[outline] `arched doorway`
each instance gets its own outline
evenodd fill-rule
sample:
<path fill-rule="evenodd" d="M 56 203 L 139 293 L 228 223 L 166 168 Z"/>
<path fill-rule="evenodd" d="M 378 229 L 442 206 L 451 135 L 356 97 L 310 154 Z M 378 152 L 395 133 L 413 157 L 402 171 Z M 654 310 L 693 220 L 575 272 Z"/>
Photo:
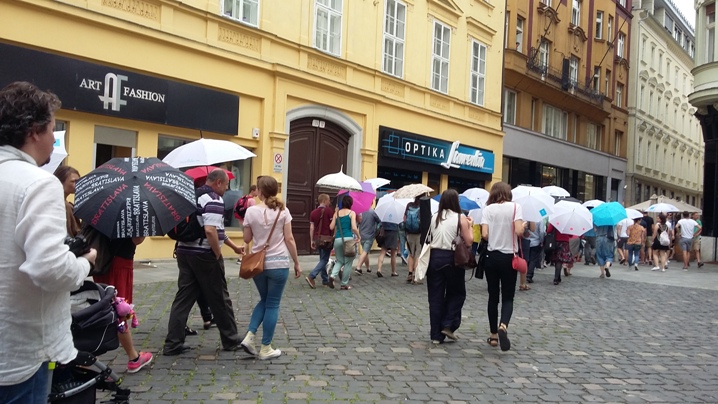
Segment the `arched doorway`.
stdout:
<path fill-rule="evenodd" d="M 347 131 L 335 123 L 318 118 L 309 117 L 296 120 L 291 122 L 290 127 L 286 193 L 287 206 L 292 214 L 293 219 L 292 226 L 299 254 L 310 254 L 309 225 L 309 214 L 316 206 L 316 200 L 321 191 L 314 186 L 317 180 L 327 174 L 339 171 L 340 167 L 344 166 L 346 173 L 349 140 L 351 136 Z"/>

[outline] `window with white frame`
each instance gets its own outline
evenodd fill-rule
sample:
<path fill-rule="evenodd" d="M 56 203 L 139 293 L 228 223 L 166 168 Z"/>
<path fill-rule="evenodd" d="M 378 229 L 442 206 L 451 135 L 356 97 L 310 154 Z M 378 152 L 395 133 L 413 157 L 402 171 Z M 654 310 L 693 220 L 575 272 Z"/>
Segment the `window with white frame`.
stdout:
<path fill-rule="evenodd" d="M 432 52 L 432 89 L 444 93 L 448 93 L 448 81 L 449 65 L 450 47 L 451 31 L 449 27 L 437 21 L 434 21 L 433 49 Z"/>
<path fill-rule="evenodd" d="M 612 41 L 614 40 L 613 35 L 613 16 L 608 15 L 607 26 L 607 39 L 608 41 Z"/>
<path fill-rule="evenodd" d="M 510 24 L 510 19 L 511 13 L 507 11 L 505 17 L 505 31 L 506 35 L 504 35 L 504 48 L 508 48 L 508 40 L 509 40 L 508 36 Z"/>
<path fill-rule="evenodd" d="M 605 84 L 604 89 L 605 87 L 605 93 L 609 98 L 612 96 L 611 91 L 611 71 L 607 69 L 606 72 L 605 80 Z"/>
<path fill-rule="evenodd" d="M 615 132 L 615 136 L 614 143 L 615 141 L 614 153 L 617 157 L 621 155 L 622 144 L 623 132 L 621 131 L 616 130 Z"/>
<path fill-rule="evenodd" d="M 484 105 L 485 87 L 486 63 L 486 54 L 487 46 L 475 40 L 472 40 L 472 50 L 470 71 L 470 102 L 482 106 Z"/>
<path fill-rule="evenodd" d="M 519 52 L 523 52 L 523 37 L 524 23 L 524 19 L 520 17 L 517 17 L 516 30 L 516 50 Z"/>
<path fill-rule="evenodd" d="M 706 58 L 705 62 L 709 63 L 714 61 L 715 57 L 715 39 L 716 35 L 715 22 L 715 3 L 706 6 Z"/>
<path fill-rule="evenodd" d="M 509 124 L 515 125 L 516 121 L 517 92 L 506 89 L 504 91 L 504 101 L 503 122 Z"/>
<path fill-rule="evenodd" d="M 568 115 L 566 112 L 547 104 L 544 104 L 543 113 L 543 133 L 549 136 L 565 140 L 567 139 L 567 125 Z"/>
<path fill-rule="evenodd" d="M 595 66 L 594 68 L 593 83 L 593 89 L 596 94 L 600 93 L 600 77 L 601 69 L 599 66 Z"/>
<path fill-rule="evenodd" d="M 623 103 L 624 85 L 621 83 L 617 83 L 616 88 L 616 96 L 615 103 L 617 107 L 623 107 Z"/>
<path fill-rule="evenodd" d="M 617 55 L 622 58 L 625 58 L 625 50 L 624 48 L 626 40 L 626 35 L 621 32 L 619 32 L 618 36 Z"/>
<path fill-rule="evenodd" d="M 385 18 L 384 25 L 384 47 L 383 70 L 386 73 L 400 78 L 403 76 L 406 15 L 406 5 L 400 1 L 394 0 L 386 0 Z"/>
<path fill-rule="evenodd" d="M 541 2 L 550 7 L 552 7 L 552 0 L 540 0 Z"/>
<path fill-rule="evenodd" d="M 679 29 L 677 25 L 674 26 L 673 36 L 675 40 L 679 43 L 681 43 L 682 37 L 683 35 L 682 30 Z"/>
<path fill-rule="evenodd" d="M 603 37 L 603 20 L 604 12 L 602 11 L 597 11 L 595 21 L 595 38 L 598 39 L 602 39 Z"/>
<path fill-rule="evenodd" d="M 600 150 L 600 126 L 593 123 L 587 123 L 587 135 L 586 146 L 594 150 Z"/>
<path fill-rule="evenodd" d="M 572 55 L 569 61 L 569 87 L 576 87 L 578 84 L 578 75 L 579 63 L 578 58 Z"/>
<path fill-rule="evenodd" d="M 619 4 L 623 7 L 625 8 L 626 6 L 626 0 L 619 0 Z"/>
<path fill-rule="evenodd" d="M 342 24 L 343 0 L 315 0 L 315 17 L 314 46 L 318 49 L 336 56 L 341 56 Z"/>
<path fill-rule="evenodd" d="M 252 26 L 258 27 L 259 17 L 259 0 L 224 0 L 222 13 L 226 16 Z"/>
<path fill-rule="evenodd" d="M 549 54 L 550 56 L 549 47 L 549 42 L 544 39 L 541 43 L 539 47 L 539 64 L 543 71 L 546 71 L 549 65 Z"/>
<path fill-rule="evenodd" d="M 580 25 L 581 20 L 580 16 L 581 6 L 581 0 L 573 0 L 572 2 L 572 6 L 571 23 L 576 26 Z"/>

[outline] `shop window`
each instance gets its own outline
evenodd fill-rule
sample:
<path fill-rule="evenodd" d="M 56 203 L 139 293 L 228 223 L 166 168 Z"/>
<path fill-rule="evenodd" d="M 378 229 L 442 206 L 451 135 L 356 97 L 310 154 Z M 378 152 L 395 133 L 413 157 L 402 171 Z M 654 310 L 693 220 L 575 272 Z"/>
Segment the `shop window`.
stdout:
<path fill-rule="evenodd" d="M 343 0 L 316 0 L 315 5 L 315 17 L 314 46 L 318 49 L 336 56 L 341 56 L 341 50 L 342 24 Z"/>
<path fill-rule="evenodd" d="M 502 160 L 502 181 L 508 184 L 512 184 L 510 175 L 511 169 L 511 158 L 504 156 Z"/>
<path fill-rule="evenodd" d="M 95 126 L 94 133 L 95 152 L 94 163 L 95 168 L 103 164 L 113 158 L 124 157 L 134 157 L 136 153 L 137 132 L 123 129 L 100 126 Z"/>
<path fill-rule="evenodd" d="M 485 188 L 485 181 L 473 179 L 464 178 L 460 177 L 448 176 L 448 188 L 454 189 L 460 194 L 468 189 L 473 188 Z"/>
<path fill-rule="evenodd" d="M 402 186 L 417 183 L 422 183 L 422 171 L 414 171 L 404 170 L 383 166 L 379 166 L 377 169 L 377 177 L 384 178 L 390 180 L 391 182 L 385 186 L 377 189 L 377 199 L 384 195 L 390 190 L 395 190 L 402 187 Z"/>
<path fill-rule="evenodd" d="M 436 173 L 428 173 L 428 177 L 427 186 L 428 186 L 434 190 L 434 191 L 431 196 L 435 195 L 440 194 L 441 176 L 440 174 Z"/>
<path fill-rule="evenodd" d="M 258 27 L 259 15 L 259 0 L 224 0 L 222 4 L 223 6 L 223 14 L 226 16 L 252 26 Z"/>
<path fill-rule="evenodd" d="M 561 183 L 558 177 L 559 171 L 556 167 L 548 166 L 542 166 L 541 175 L 541 187 L 553 185 L 557 185 Z"/>
<path fill-rule="evenodd" d="M 434 28 L 433 45 L 432 50 L 433 54 L 432 58 L 431 85 L 432 89 L 444 93 L 448 93 L 449 56 L 450 52 L 451 29 L 447 26 L 437 21 L 434 21 Z"/>
<path fill-rule="evenodd" d="M 384 48 L 383 71 L 388 74 L 401 78 L 403 75 L 404 53 L 405 32 L 406 18 L 406 5 L 400 1 L 392 0 L 387 0 L 386 4 L 384 30 Z"/>

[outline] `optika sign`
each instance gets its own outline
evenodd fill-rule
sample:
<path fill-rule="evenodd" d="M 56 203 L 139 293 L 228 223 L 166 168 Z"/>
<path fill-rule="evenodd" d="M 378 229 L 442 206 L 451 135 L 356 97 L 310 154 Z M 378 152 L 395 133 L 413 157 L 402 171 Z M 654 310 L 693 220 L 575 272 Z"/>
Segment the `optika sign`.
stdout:
<path fill-rule="evenodd" d="M 102 101 L 104 110 L 120 111 L 122 106 L 126 106 L 129 98 L 164 104 L 166 95 L 158 92 L 135 88 L 122 84 L 129 81 L 128 76 L 114 73 L 107 73 L 104 79 L 104 83 L 101 81 L 83 78 L 79 85 L 80 88 L 103 92 L 103 95 L 98 95 L 99 100 Z"/>

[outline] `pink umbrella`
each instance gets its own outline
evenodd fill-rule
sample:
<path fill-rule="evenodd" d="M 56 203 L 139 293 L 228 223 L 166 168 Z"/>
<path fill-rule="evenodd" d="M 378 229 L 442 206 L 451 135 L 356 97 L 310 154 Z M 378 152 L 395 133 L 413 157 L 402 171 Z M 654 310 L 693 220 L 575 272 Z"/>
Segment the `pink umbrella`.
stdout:
<path fill-rule="evenodd" d="M 216 169 L 218 169 L 221 167 L 211 166 L 201 166 L 192 168 L 185 171 L 185 173 L 194 179 L 195 187 L 203 185 L 206 179 L 210 172 Z M 223 169 L 227 174 L 230 180 L 235 178 L 232 172 L 228 170 Z"/>
<path fill-rule="evenodd" d="M 358 214 L 368 211 L 372 206 L 376 197 L 375 191 L 371 183 L 367 182 L 361 182 L 362 191 L 353 191 L 341 190 L 337 195 L 338 199 L 347 194 L 352 197 L 353 201 L 351 210 Z"/>

